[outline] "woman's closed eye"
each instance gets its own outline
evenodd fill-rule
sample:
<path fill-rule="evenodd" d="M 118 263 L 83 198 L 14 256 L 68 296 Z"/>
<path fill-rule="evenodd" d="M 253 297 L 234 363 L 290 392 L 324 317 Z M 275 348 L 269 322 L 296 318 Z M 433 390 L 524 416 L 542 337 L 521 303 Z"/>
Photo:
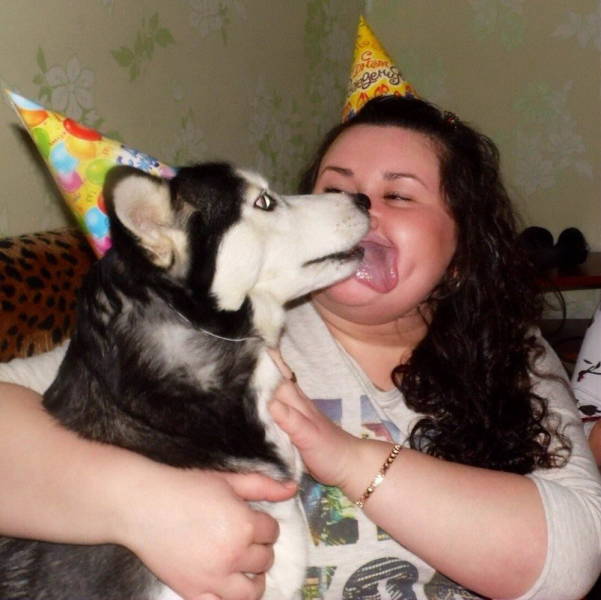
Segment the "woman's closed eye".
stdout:
<path fill-rule="evenodd" d="M 339 188 L 333 187 L 327 187 L 325 188 L 324 189 L 324 193 L 342 193 L 346 191 Z"/>
<path fill-rule="evenodd" d="M 413 201 L 413 198 L 409 196 L 394 192 L 389 192 L 391 193 L 385 193 L 383 196 L 385 200 L 392 201 L 400 201 L 409 202 Z"/>

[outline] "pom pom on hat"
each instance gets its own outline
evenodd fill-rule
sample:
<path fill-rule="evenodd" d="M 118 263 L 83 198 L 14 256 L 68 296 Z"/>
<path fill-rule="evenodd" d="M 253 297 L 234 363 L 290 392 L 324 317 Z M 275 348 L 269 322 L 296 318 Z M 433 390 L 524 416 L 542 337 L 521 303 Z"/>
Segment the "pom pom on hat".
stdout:
<path fill-rule="evenodd" d="M 410 96 L 417 97 L 415 90 L 411 84 L 405 80 L 403 76 L 366 22 L 362 15 L 359 22 L 353 60 L 348 87 L 347 95 L 342 114 L 342 122 L 353 116 L 367 101 L 376 96 L 389 95 Z"/>
<path fill-rule="evenodd" d="M 102 190 L 106 174 L 114 165 L 125 164 L 164 178 L 171 178 L 176 173 L 174 169 L 145 154 L 104 136 L 98 132 L 60 114 L 49 110 L 9 90 L 5 90 L 6 94 L 52 174 L 66 202 L 84 231 L 95 253 L 100 257 L 110 248 L 110 237 L 109 224 L 104 205 Z"/>

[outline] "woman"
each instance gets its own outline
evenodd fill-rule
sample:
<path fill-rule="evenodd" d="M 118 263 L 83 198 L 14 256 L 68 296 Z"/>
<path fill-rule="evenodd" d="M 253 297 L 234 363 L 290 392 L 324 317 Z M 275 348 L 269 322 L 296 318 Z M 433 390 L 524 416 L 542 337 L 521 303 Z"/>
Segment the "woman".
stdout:
<path fill-rule="evenodd" d="M 297 444 L 310 474 L 301 491 L 311 537 L 307 596 L 330 598 L 395 597 L 418 598 L 580 598 L 592 584 L 600 567 L 601 485 L 556 358 L 532 329 L 539 311 L 530 282 L 514 247 L 515 231 L 511 207 L 499 177 L 497 152 L 491 142 L 456 119 L 418 100 L 389 97 L 370 101 L 356 116 L 330 133 L 303 183 L 303 191 L 345 190 L 370 196 L 372 229 L 363 242 L 365 257 L 355 276 L 319 293 L 291 309 L 281 351 L 299 383 L 283 383 L 272 404 L 272 414 Z M 100 502 L 93 500 L 94 481 L 87 481 L 84 507 L 93 514 L 110 515 L 88 533 L 82 525 L 67 527 L 70 537 L 119 541 L 135 551 L 184 597 L 257 598 L 262 591 L 262 578 L 246 579 L 242 572 L 262 573 L 271 563 L 270 546 L 278 532 L 239 501 L 241 497 L 281 499 L 291 491 L 268 483 L 208 474 L 172 474 L 166 466 L 149 478 L 160 499 L 146 498 L 141 511 L 124 508 L 114 492 L 117 480 L 130 505 L 139 493 L 140 470 L 152 468 L 138 457 L 111 460 L 106 449 L 85 447 L 88 455 L 104 454 L 104 465 L 130 464 L 132 485 L 113 473 Z M 222 530 L 231 548 L 224 557 L 194 545 L 194 562 L 173 562 L 182 540 L 167 535 L 173 515 L 164 518 L 157 508 L 166 501 L 186 503 L 179 513 L 183 530 L 201 536 L 203 526 Z M 36 401 L 24 411 L 13 389 L 5 403 L 29 432 Z M 143 522 L 151 521 L 153 541 L 163 536 L 171 551 L 163 558 L 141 531 Z M 77 516 L 79 509 L 63 480 L 56 496 L 66 495 Z M 245 536 L 233 534 L 233 521 L 245 524 Z M 83 442 L 68 439 L 69 456 Z M 44 533 L 46 516 L 41 524 L 26 533 Z M 0 530 L 7 532 L 8 522 L 0 513 Z M 30 511 L 12 507 L 21 518 Z M 1 468 L 15 479 L 13 466 Z M 385 464 L 385 478 L 374 477 Z M 28 471 L 39 482 L 39 468 Z"/>

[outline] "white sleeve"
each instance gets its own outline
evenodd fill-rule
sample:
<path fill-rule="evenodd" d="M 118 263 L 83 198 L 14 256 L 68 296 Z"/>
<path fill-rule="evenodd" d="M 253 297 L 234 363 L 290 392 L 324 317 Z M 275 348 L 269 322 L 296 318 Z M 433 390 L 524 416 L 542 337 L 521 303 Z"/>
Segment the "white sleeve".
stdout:
<path fill-rule="evenodd" d="M 542 499 L 546 517 L 548 545 L 545 565 L 538 580 L 528 593 L 518 600 L 576 600 L 585 596 L 596 580 L 601 569 L 601 478 L 586 440 L 579 413 L 562 365 L 552 349 L 545 343 L 547 353 L 538 365 L 540 370 L 560 376 L 562 380 L 539 379 L 535 385 L 535 392 L 547 400 L 550 412 L 561 419 L 562 431 L 571 441 L 572 449 L 569 461 L 561 468 L 538 470 L 528 475 L 536 484 Z"/>
<path fill-rule="evenodd" d="M 14 383 L 33 390 L 41 394 L 45 392 L 54 380 L 68 347 L 68 341 L 48 352 L 24 359 L 20 358 L 14 359 L 7 363 L 0 363 L 0 382 Z"/>
<path fill-rule="evenodd" d="M 601 417 L 601 304 L 597 309 L 583 340 L 574 369 L 572 380 L 572 386 L 582 418 L 585 419 L 585 429 L 588 434 L 595 421 Z"/>

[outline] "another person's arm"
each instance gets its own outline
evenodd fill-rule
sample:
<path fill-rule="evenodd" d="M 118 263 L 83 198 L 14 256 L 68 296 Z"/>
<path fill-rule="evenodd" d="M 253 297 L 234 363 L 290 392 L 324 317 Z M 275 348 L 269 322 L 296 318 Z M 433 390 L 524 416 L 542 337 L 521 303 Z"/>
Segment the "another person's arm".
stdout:
<path fill-rule="evenodd" d="M 595 458 L 596 464 L 601 468 L 601 420 L 597 420 L 594 424 L 589 433 L 588 441 L 592 451 Z"/>
<path fill-rule="evenodd" d="M 591 323 L 587 330 L 581 345 L 573 373 L 571 383 L 581 413 L 585 421 L 585 429 L 588 435 L 589 443 L 597 464 L 601 468 L 601 304 L 595 312 Z"/>

